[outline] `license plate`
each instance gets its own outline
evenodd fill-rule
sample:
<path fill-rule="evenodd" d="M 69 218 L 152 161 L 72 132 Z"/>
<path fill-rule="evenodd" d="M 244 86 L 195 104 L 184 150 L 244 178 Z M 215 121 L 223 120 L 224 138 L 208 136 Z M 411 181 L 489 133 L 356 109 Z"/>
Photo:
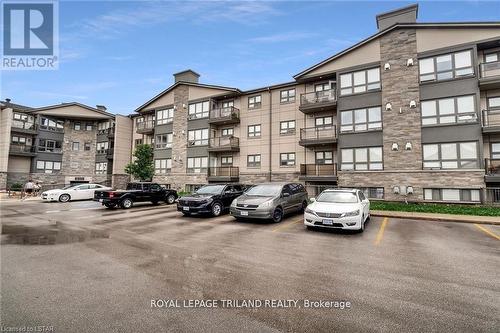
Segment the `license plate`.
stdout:
<path fill-rule="evenodd" d="M 104 199 L 99 199 L 99 203 L 100 201 L 102 204 L 103 200 Z"/>
<path fill-rule="evenodd" d="M 189 211 L 189 207 L 183 207 L 183 211 Z"/>
<path fill-rule="evenodd" d="M 321 222 L 325 225 L 333 225 L 333 220 L 325 219 Z"/>
<path fill-rule="evenodd" d="M 242 211 L 240 212 L 242 216 L 248 216 L 248 211 Z"/>

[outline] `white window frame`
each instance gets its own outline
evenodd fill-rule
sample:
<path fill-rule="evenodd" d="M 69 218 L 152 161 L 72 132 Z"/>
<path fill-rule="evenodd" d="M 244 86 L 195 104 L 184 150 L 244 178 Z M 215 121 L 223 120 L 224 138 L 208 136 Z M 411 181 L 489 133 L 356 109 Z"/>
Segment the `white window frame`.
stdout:
<path fill-rule="evenodd" d="M 262 107 L 262 95 L 258 94 L 260 95 L 249 96 L 248 99 L 248 109 L 258 109 Z"/>
<path fill-rule="evenodd" d="M 247 129 L 248 137 L 249 138 L 257 138 L 261 137 L 261 124 L 256 124 L 252 125 L 248 125 Z"/>

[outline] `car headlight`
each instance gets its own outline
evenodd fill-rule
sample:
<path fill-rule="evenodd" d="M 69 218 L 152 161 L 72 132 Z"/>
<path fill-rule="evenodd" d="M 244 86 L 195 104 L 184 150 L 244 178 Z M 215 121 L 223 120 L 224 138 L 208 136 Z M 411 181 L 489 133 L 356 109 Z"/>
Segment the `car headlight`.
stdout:
<path fill-rule="evenodd" d="M 312 210 L 310 208 L 306 208 L 305 211 L 305 213 L 310 213 L 308 214 L 316 215 L 316 213 Z"/>
<path fill-rule="evenodd" d="M 360 212 L 359 208 L 358 210 L 353 211 L 344 213 L 340 216 L 342 217 L 345 217 L 358 216 Z"/>
<path fill-rule="evenodd" d="M 234 199 L 231 203 L 231 207 L 236 207 L 237 199 Z"/>
<path fill-rule="evenodd" d="M 260 204 L 259 207 L 265 208 L 263 207 L 268 207 L 272 206 L 273 200 L 269 200 L 265 202 Z"/>

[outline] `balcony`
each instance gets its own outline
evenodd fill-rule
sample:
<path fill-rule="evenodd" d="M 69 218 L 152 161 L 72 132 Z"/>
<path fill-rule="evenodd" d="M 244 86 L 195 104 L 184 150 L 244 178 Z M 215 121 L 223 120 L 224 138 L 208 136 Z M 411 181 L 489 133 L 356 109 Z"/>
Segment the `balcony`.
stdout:
<path fill-rule="evenodd" d="M 222 125 L 238 123 L 240 122 L 239 109 L 232 107 L 226 107 L 222 108 L 215 108 L 210 111 L 209 123 L 216 125 Z"/>
<path fill-rule="evenodd" d="M 113 159 L 114 149 L 112 148 L 108 149 L 107 150 L 106 155 L 107 159 Z"/>
<path fill-rule="evenodd" d="M 147 120 L 149 121 L 138 122 L 137 124 L 136 133 L 141 134 L 152 134 L 154 131 L 154 121 L 152 120 Z"/>
<path fill-rule="evenodd" d="M 21 120 L 13 119 L 11 127 L 11 131 L 18 132 L 18 133 L 35 134 L 37 133 L 37 124 L 34 123 Z"/>
<path fill-rule="evenodd" d="M 480 64 L 480 77 L 479 84 L 481 88 L 488 89 L 500 88 L 500 60 L 495 62 L 491 62 L 485 63 Z"/>
<path fill-rule="evenodd" d="M 322 181 L 337 182 L 337 164 L 300 164 L 300 171 L 299 180 L 308 181 L 313 181 L 315 182 Z"/>
<path fill-rule="evenodd" d="M 333 144 L 337 142 L 336 126 L 327 126 L 325 127 L 318 127 L 302 128 L 300 131 L 300 136 L 299 145 L 305 147 L 309 147 Z"/>
<path fill-rule="evenodd" d="M 239 167 L 228 166 L 226 167 L 209 167 L 207 173 L 207 178 L 209 182 L 235 182 L 239 180 Z"/>
<path fill-rule="evenodd" d="M 337 90 L 333 89 L 326 90 L 320 91 L 301 94 L 300 99 L 300 103 L 299 110 L 306 114 L 321 111 L 325 111 L 330 110 L 335 108 L 337 103 L 336 96 L 336 91 Z"/>
<path fill-rule="evenodd" d="M 31 156 L 36 156 L 36 148 L 35 146 L 23 145 L 15 144 L 11 144 L 10 146 L 9 153 L 10 155 L 21 156 L 28 156 L 33 157 Z"/>
<path fill-rule="evenodd" d="M 239 143 L 239 138 L 231 136 L 226 136 L 228 137 L 218 137 L 210 138 L 209 142 L 209 146 L 207 150 L 210 152 L 237 152 L 240 150 Z"/>
<path fill-rule="evenodd" d="M 500 183 L 500 159 L 485 159 L 485 182 L 488 183 Z"/>
<path fill-rule="evenodd" d="M 500 133 L 500 110 L 483 110 L 482 113 L 482 124 L 483 132 L 486 133 Z"/>

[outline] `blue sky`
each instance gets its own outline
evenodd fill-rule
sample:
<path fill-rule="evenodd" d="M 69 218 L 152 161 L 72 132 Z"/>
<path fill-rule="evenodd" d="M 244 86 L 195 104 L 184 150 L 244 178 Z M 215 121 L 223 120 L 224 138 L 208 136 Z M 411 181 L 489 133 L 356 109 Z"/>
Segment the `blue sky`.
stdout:
<path fill-rule="evenodd" d="M 59 5 L 60 27 L 60 65 L 58 71 L 2 71 L 1 96 L 19 104 L 38 106 L 74 101 L 90 105 L 103 104 L 113 113 L 130 114 L 137 107 L 170 85 L 173 80 L 172 73 L 190 68 L 201 74 L 200 82 L 249 89 L 292 80 L 293 75 L 376 32 L 375 14 L 414 3 L 390 1 L 382 2 L 297 1 L 251 2 L 229 1 L 224 2 L 206 1 L 174 2 L 120 1 L 61 1 Z M 500 1 L 435 2 L 419 2 L 419 22 L 468 21 L 498 21 L 500 17 Z"/>

